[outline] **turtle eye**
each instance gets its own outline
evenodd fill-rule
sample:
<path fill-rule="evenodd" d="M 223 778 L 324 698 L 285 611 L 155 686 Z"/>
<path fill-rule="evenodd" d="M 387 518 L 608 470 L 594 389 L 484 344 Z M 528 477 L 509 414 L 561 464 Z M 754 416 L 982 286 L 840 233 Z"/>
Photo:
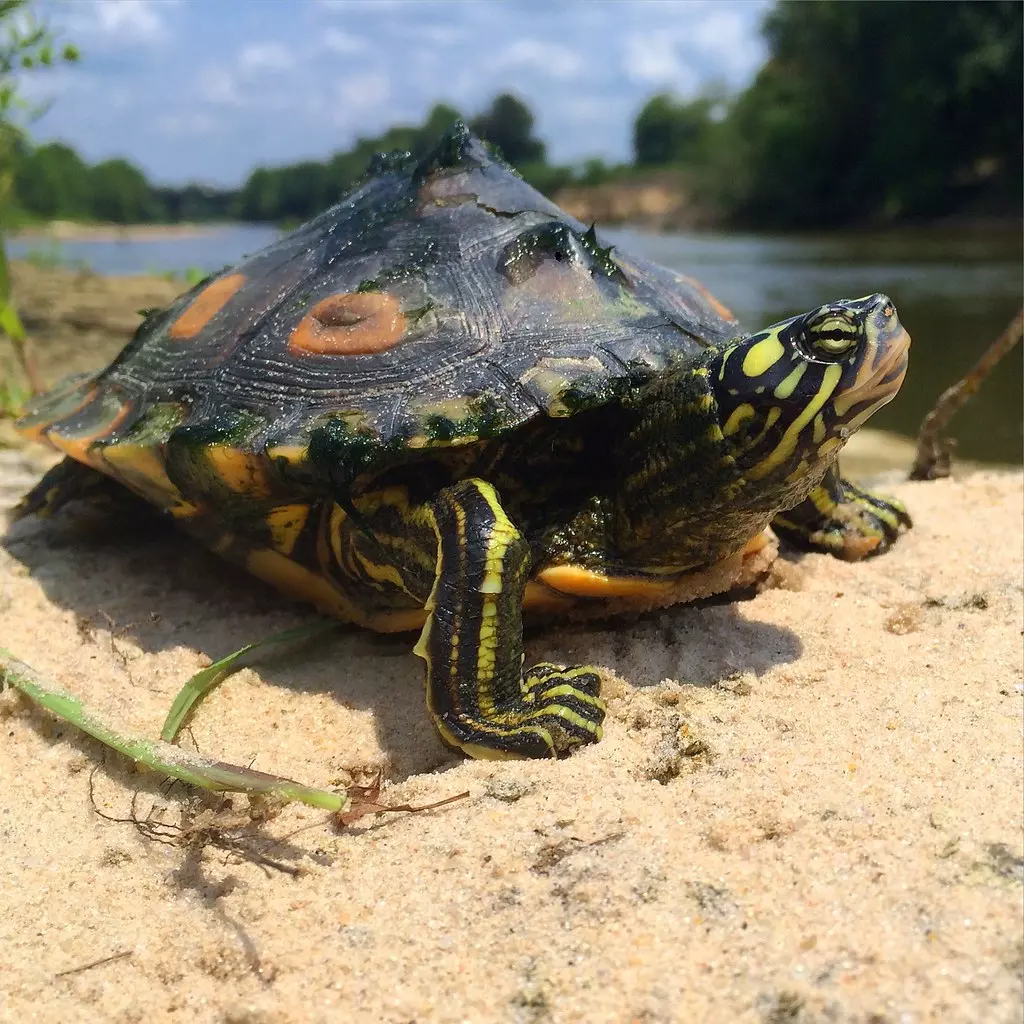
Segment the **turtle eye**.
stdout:
<path fill-rule="evenodd" d="M 855 346 L 861 338 L 862 328 L 860 321 L 849 313 L 844 311 L 825 309 L 806 319 L 804 335 L 807 344 L 812 353 L 833 357 L 844 354 Z"/>

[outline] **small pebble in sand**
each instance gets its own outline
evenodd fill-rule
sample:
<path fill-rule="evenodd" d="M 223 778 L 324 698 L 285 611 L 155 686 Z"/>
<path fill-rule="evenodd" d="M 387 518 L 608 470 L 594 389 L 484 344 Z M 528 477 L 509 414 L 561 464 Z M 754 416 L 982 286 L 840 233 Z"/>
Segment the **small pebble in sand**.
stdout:
<path fill-rule="evenodd" d="M 917 631 L 921 626 L 923 618 L 921 608 L 917 605 L 909 602 L 900 605 L 885 619 L 884 628 L 889 632 L 896 635 L 905 635 Z"/>

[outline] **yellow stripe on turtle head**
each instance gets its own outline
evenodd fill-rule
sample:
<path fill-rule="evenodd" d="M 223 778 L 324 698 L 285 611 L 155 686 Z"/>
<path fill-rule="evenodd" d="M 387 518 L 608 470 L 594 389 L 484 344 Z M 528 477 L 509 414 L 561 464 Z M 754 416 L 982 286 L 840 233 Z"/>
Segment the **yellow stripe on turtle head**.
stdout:
<path fill-rule="evenodd" d="M 743 373 L 749 378 L 756 378 L 761 376 L 774 366 L 785 354 L 785 349 L 777 334 L 773 333 L 751 345 L 745 354 L 742 366 Z"/>
<path fill-rule="evenodd" d="M 820 386 L 812 398 L 789 425 L 776 447 L 759 463 L 748 472 L 747 477 L 751 480 L 760 480 L 784 463 L 794 453 L 803 430 L 814 418 L 833 394 L 840 380 L 843 368 L 840 364 L 832 363 L 825 368 Z"/>
<path fill-rule="evenodd" d="M 735 433 L 746 422 L 755 416 L 755 410 L 749 403 L 743 403 L 733 410 L 722 428 L 722 435 L 729 436 Z"/>
<path fill-rule="evenodd" d="M 802 361 L 797 364 L 795 368 L 774 390 L 774 394 L 778 399 L 783 400 L 790 398 L 799 383 L 808 369 L 808 362 Z"/>

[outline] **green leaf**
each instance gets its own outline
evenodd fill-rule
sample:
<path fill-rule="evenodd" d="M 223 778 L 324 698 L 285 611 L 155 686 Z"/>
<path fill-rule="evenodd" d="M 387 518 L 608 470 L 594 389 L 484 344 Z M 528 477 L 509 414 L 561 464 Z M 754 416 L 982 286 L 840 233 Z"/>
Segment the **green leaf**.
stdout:
<path fill-rule="evenodd" d="M 148 768 L 197 787 L 217 792 L 230 791 L 264 795 L 287 801 L 294 800 L 333 812 L 346 811 L 352 803 L 347 795 L 309 787 L 295 781 L 240 766 L 205 758 L 194 752 L 159 741 L 144 739 L 122 733 L 98 719 L 79 699 L 45 680 L 32 668 L 19 660 L 9 651 L 0 646 L 0 679 L 40 706 L 85 732 L 106 746 Z"/>
<path fill-rule="evenodd" d="M 24 342 L 26 335 L 21 321 L 13 304 L 0 300 L 0 330 L 15 342 L 20 343 Z"/>
<path fill-rule="evenodd" d="M 295 628 L 271 635 L 247 645 L 224 657 L 192 676 L 175 698 L 161 731 L 161 739 L 169 743 L 174 741 L 185 718 L 198 702 L 203 698 L 232 672 L 245 665 L 240 661 L 244 656 L 265 646 L 309 639 L 337 628 L 337 622 L 319 621 L 305 626 Z"/>

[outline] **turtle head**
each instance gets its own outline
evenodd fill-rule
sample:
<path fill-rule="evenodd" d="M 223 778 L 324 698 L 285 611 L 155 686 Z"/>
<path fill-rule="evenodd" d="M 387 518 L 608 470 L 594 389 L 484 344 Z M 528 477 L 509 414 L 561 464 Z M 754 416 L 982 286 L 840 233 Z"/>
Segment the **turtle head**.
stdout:
<path fill-rule="evenodd" d="M 746 484 L 784 482 L 812 487 L 850 435 L 897 393 L 905 375 L 910 341 L 888 296 L 877 294 L 858 299 L 833 302 L 725 345 L 711 362 L 710 382 L 715 395 L 723 440 Z"/>
<path fill-rule="evenodd" d="M 625 468 L 618 496 L 618 545 L 623 563 L 649 571 L 665 572 L 712 564 L 741 548 L 783 510 L 793 508 L 813 491 L 849 436 L 896 393 L 906 372 L 909 339 L 888 297 L 878 294 L 854 300 L 840 300 L 708 350 L 697 364 L 683 365 L 653 382 L 634 402 L 641 413 L 627 432 L 614 460 Z"/>

